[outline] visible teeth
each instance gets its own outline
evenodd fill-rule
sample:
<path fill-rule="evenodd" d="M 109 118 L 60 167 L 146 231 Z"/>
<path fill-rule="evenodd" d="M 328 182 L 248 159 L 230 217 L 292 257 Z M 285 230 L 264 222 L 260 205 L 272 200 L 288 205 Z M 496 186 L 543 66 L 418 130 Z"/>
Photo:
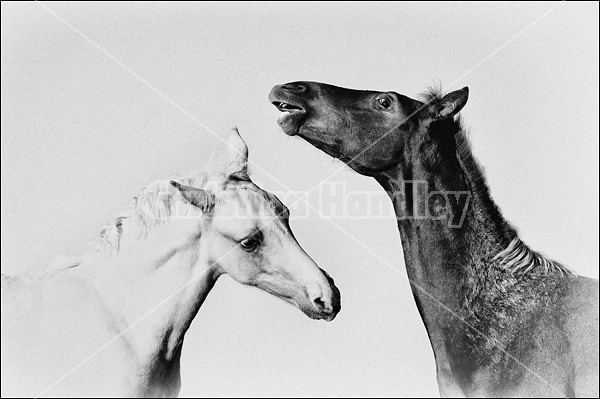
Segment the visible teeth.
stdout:
<path fill-rule="evenodd" d="M 288 103 L 280 102 L 275 102 L 273 103 L 277 108 L 277 109 L 281 111 L 281 112 L 288 113 L 293 111 L 300 110 L 300 108 L 296 106 L 292 105 Z"/>

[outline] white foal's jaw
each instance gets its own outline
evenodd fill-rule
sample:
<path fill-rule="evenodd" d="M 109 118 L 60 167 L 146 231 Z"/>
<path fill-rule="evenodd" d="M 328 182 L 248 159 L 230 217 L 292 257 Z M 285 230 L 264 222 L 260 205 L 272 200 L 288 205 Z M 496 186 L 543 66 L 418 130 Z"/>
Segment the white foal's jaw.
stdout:
<path fill-rule="evenodd" d="M 315 319 L 333 320 L 340 309 L 340 293 L 327 273 L 320 269 L 299 245 L 290 229 L 288 221 L 289 211 L 275 196 L 261 189 L 250 181 L 247 172 L 248 149 L 235 128 L 230 133 L 228 140 L 230 163 L 222 177 L 208 188 L 202 189 L 172 183 L 191 204 L 201 209 L 209 218 L 210 222 L 206 225 L 202 234 L 203 247 L 209 252 L 209 262 L 217 267 L 217 273 L 226 273 L 242 284 L 255 286 L 296 306 L 308 316 Z"/>

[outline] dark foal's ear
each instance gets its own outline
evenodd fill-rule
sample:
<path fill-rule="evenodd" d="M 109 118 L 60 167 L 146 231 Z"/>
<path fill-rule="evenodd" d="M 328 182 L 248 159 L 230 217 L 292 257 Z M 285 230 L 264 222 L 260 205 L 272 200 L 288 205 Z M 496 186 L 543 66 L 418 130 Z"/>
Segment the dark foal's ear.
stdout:
<path fill-rule="evenodd" d="M 435 108 L 435 115 L 433 115 L 434 119 L 440 120 L 441 119 L 451 118 L 463 109 L 468 99 L 469 90 L 467 86 L 463 88 L 452 92 L 444 96 L 440 101 Z"/>
<path fill-rule="evenodd" d="M 206 190 L 190 186 L 184 185 L 170 179 L 169 183 L 179 191 L 185 199 L 187 201 L 193 205 L 201 209 L 203 213 L 207 214 L 211 212 L 214 207 L 215 203 L 215 198 L 213 194 Z"/>

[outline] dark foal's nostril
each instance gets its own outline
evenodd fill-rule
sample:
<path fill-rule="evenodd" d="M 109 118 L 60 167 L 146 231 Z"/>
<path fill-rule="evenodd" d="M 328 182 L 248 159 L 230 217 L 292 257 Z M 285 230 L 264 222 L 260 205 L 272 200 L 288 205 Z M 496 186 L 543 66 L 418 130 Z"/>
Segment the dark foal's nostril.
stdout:
<path fill-rule="evenodd" d="M 299 83 L 289 83 L 281 86 L 281 88 L 290 92 L 297 94 L 304 94 L 308 91 L 308 87 L 306 85 Z"/>

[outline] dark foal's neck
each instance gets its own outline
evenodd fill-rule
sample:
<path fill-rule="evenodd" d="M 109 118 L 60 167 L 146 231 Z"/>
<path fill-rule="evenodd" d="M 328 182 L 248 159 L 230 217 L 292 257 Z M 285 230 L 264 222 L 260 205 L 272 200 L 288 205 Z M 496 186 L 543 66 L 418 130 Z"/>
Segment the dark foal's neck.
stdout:
<path fill-rule="evenodd" d="M 485 283 L 487 266 L 499 252 L 507 247 L 516 234 L 504 220 L 491 199 L 478 169 L 474 170 L 475 165 L 458 122 L 448 121 L 439 124 L 435 129 L 444 130 L 444 139 L 438 142 L 434 139 L 423 142 L 408 143 L 403 163 L 377 176 L 378 181 L 391 197 L 398 220 L 407 269 L 418 305 L 421 309 L 426 325 L 444 323 L 454 324 L 458 321 L 452 313 L 461 314 L 473 298 L 470 291 Z"/>
<path fill-rule="evenodd" d="M 425 141 L 407 144 L 402 164 L 375 177 L 391 197 L 397 215 L 407 271 L 414 297 L 427 330 L 435 355 L 442 394 L 453 395 L 473 394 L 482 388 L 476 383 L 483 369 L 492 376 L 484 390 L 493 392 L 497 387 L 510 385 L 509 379 L 514 377 L 514 359 L 507 352 L 517 350 L 515 342 L 519 326 L 535 317 L 527 309 L 535 309 L 539 303 L 533 303 L 528 296 L 536 283 L 542 285 L 541 291 L 555 287 L 540 266 L 524 278 L 501 266 L 496 256 L 510 246 L 513 241 L 522 244 L 525 252 L 533 257 L 538 256 L 519 241 L 516 233 L 504 219 L 491 198 L 481 172 L 472 155 L 459 122 L 451 120 L 430 127 Z M 543 302 L 547 296 L 541 295 L 539 301 Z M 526 309 L 522 304 L 528 300 Z"/>

